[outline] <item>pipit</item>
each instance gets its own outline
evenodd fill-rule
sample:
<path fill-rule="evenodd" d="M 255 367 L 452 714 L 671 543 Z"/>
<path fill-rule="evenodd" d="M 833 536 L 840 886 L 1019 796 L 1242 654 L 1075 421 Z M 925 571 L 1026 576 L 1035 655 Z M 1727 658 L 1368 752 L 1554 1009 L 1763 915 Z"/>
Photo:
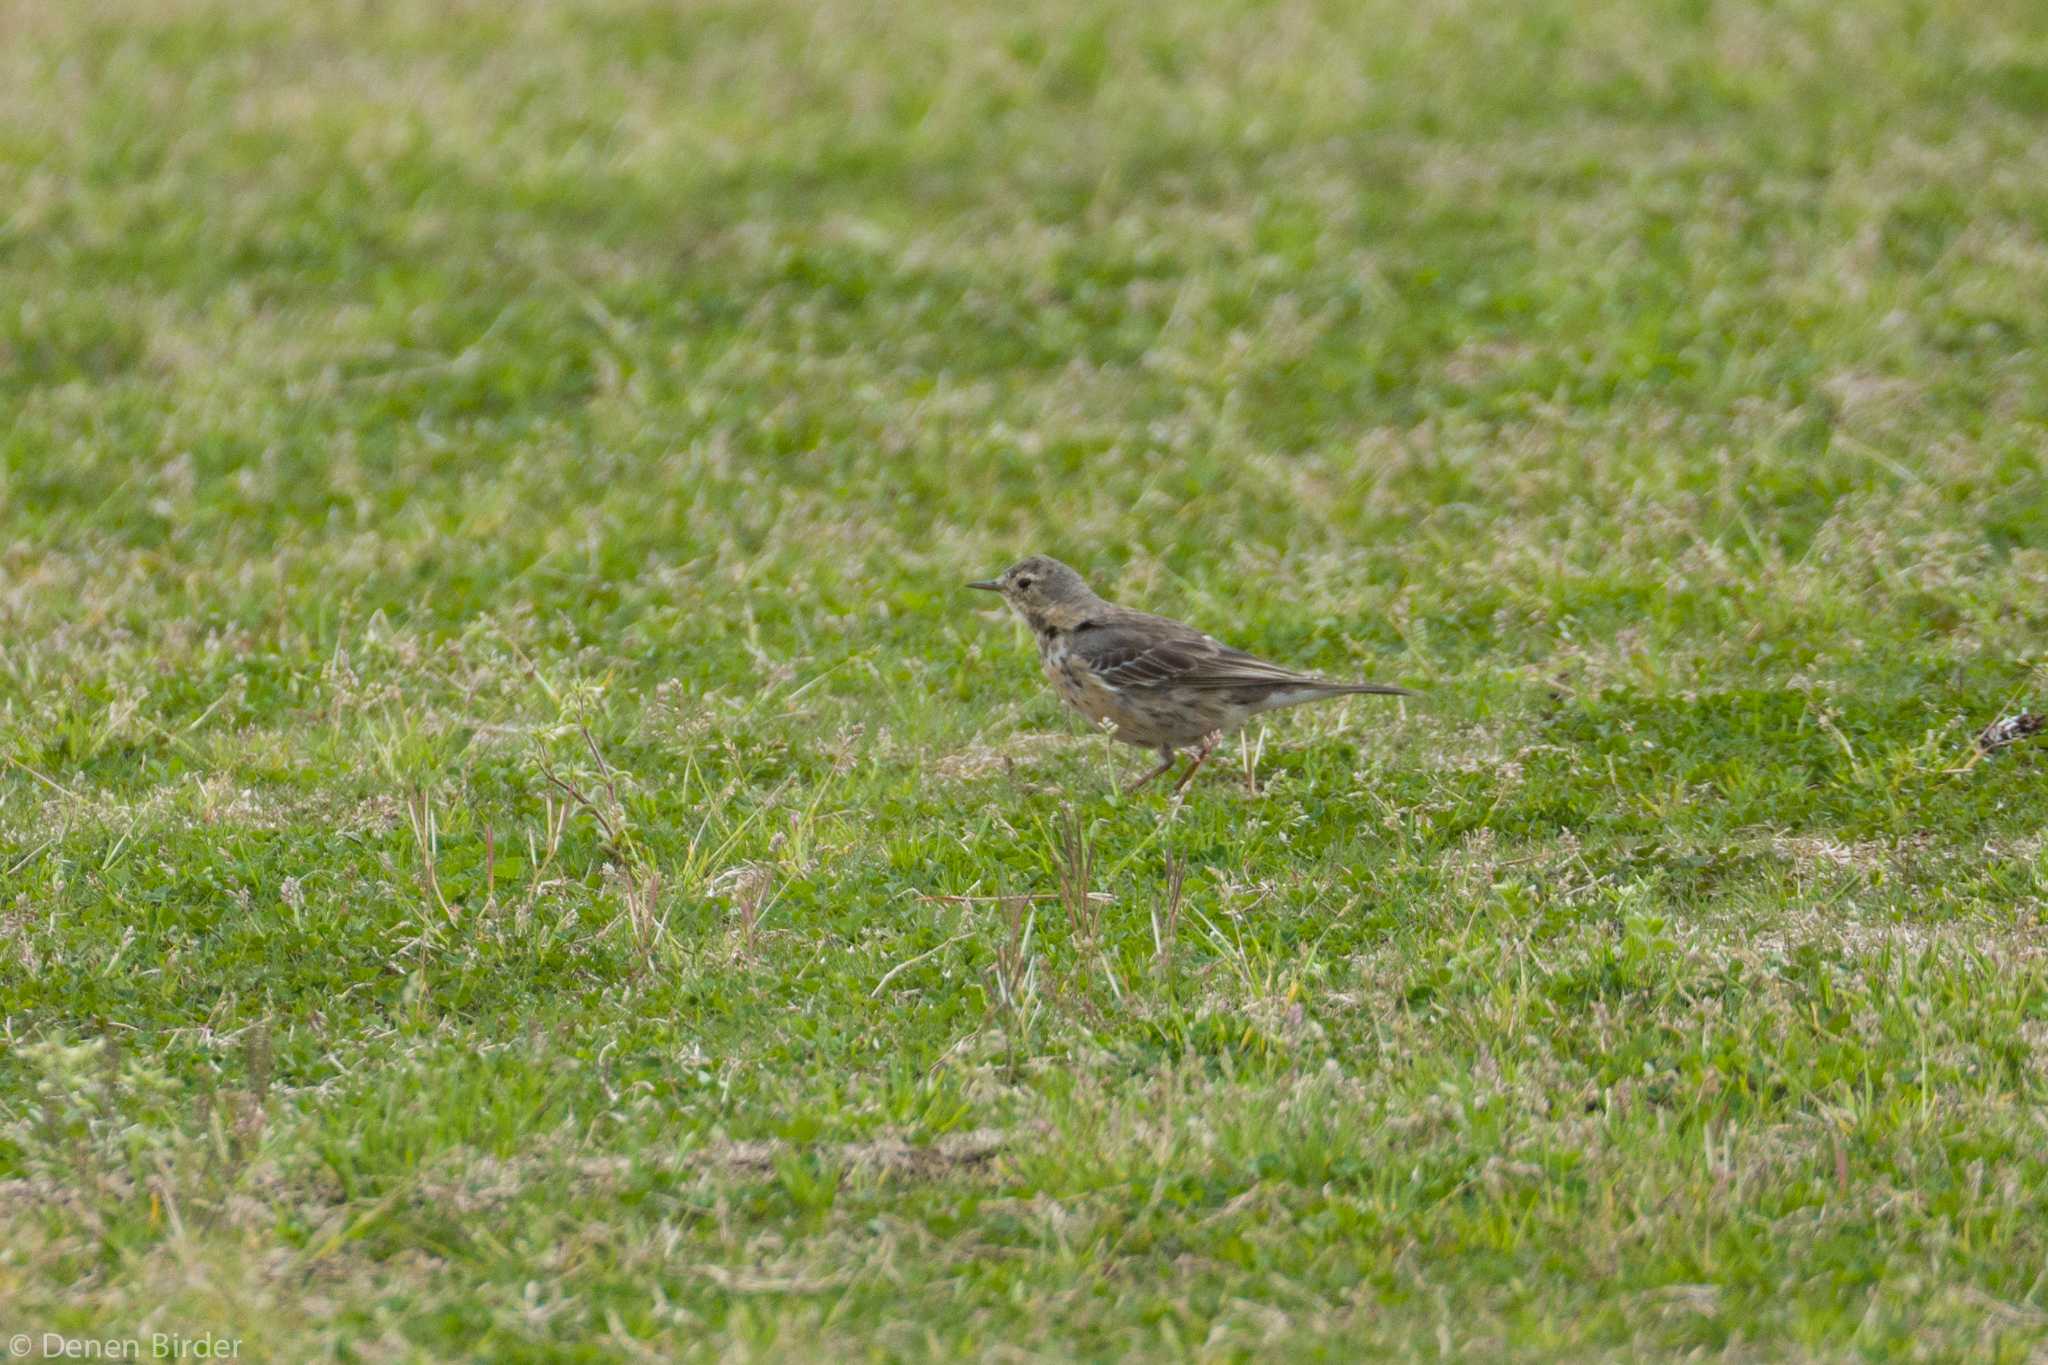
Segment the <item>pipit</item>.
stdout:
<path fill-rule="evenodd" d="M 1354 694 L 1414 696 L 1407 688 L 1371 683 L 1347 683 L 1301 673 L 1236 650 L 1193 628 L 1173 620 L 1111 604 L 1094 593 L 1076 571 L 1055 559 L 1035 555 L 1018 562 L 996 579 L 972 582 L 966 586 L 998 593 L 1031 628 L 1037 640 L 1042 668 L 1062 700 L 1096 724 L 1112 728 L 1114 739 L 1157 751 L 1161 763 L 1125 788 L 1132 792 L 1170 770 L 1180 749 L 1194 747 L 1195 756 L 1174 787 L 1184 788 L 1224 736 L 1255 714 L 1312 701 Z"/>

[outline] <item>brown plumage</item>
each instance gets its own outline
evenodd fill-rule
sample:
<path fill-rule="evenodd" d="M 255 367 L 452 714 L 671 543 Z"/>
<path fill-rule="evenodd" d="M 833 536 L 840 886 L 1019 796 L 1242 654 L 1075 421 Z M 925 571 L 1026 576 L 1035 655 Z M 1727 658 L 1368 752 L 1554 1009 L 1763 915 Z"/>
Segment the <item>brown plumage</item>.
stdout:
<path fill-rule="evenodd" d="M 1075 570 L 1047 556 L 1031 556 L 994 579 L 969 583 L 970 587 L 999 593 L 1031 628 L 1037 640 L 1042 668 L 1063 700 L 1093 722 L 1111 726 L 1116 740 L 1156 750 L 1162 762 L 1130 786 L 1132 791 L 1169 770 L 1180 748 L 1195 747 L 1197 754 L 1175 786 L 1182 789 L 1225 734 L 1259 712 L 1350 694 L 1416 695 L 1407 689 L 1382 684 L 1341 682 L 1295 671 L 1236 650 L 1181 622 L 1111 604 L 1095 594 Z"/>

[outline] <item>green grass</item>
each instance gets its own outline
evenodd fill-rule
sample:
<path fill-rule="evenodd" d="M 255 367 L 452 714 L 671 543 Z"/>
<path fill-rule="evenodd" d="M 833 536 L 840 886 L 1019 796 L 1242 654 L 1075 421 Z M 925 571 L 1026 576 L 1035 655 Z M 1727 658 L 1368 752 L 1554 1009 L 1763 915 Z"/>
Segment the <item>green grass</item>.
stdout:
<path fill-rule="evenodd" d="M 0 1334 L 231 1336 L 245 1359 L 1410 1358 L 2030 1358 L 2048 1347 L 2047 751 L 2036 742 L 1969 765 L 1980 725 L 2048 702 L 2048 12 L 2030 0 L 969 4 L 6 2 L 0 40 Z M 1419 703 L 1363 698 L 1255 725 L 1184 802 L 1116 791 L 1144 762 L 1062 715 L 1016 626 L 958 585 L 1035 550 L 1069 559 L 1106 591 L 1296 665 L 1423 688 Z"/>

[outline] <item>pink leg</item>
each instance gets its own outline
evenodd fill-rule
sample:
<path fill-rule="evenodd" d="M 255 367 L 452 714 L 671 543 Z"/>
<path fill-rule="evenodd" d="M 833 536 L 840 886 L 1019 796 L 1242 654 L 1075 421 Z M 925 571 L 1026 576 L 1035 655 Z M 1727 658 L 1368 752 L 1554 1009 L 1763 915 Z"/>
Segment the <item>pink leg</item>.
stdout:
<path fill-rule="evenodd" d="M 1175 791 L 1179 792 L 1185 788 L 1222 739 L 1222 731 L 1211 731 L 1203 740 L 1194 758 L 1175 786 Z"/>
<path fill-rule="evenodd" d="M 1122 792 L 1127 795 L 1136 791 L 1169 770 L 1175 761 L 1175 754 L 1171 748 L 1162 749 L 1162 763 L 1125 787 Z"/>

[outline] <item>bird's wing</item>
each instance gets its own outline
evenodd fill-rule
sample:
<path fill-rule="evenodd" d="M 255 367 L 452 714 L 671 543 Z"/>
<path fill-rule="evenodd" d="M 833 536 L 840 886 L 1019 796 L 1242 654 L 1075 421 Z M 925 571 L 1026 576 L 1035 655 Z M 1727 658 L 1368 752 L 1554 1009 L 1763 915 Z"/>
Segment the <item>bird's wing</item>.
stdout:
<path fill-rule="evenodd" d="M 1224 645 L 1214 639 L 1170 620 L 1133 613 L 1126 618 L 1088 623 L 1070 635 L 1070 647 L 1078 651 L 1098 677 L 1112 688 L 1141 691 L 1168 687 L 1203 689 L 1251 686 L 1339 686 L 1322 679 L 1291 670 Z"/>

